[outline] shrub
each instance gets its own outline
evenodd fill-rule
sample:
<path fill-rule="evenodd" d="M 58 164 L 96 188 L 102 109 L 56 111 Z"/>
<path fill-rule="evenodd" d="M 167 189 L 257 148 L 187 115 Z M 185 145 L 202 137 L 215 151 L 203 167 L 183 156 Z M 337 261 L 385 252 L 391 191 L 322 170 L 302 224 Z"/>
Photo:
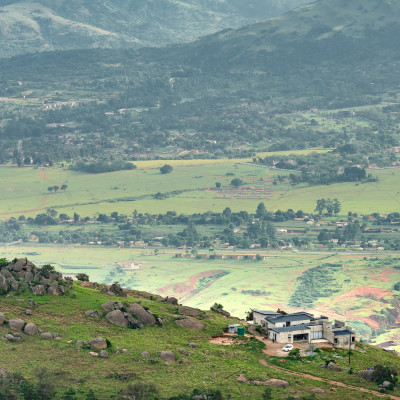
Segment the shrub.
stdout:
<path fill-rule="evenodd" d="M 300 359 L 301 357 L 300 353 L 300 349 L 299 348 L 295 348 L 291 350 L 288 354 L 288 358 L 293 359 Z"/>
<path fill-rule="evenodd" d="M 87 281 L 89 281 L 89 277 L 88 275 L 83 273 L 78 273 L 80 274 L 77 274 L 76 278 L 78 279 L 76 280 L 83 281 L 89 282 Z"/>

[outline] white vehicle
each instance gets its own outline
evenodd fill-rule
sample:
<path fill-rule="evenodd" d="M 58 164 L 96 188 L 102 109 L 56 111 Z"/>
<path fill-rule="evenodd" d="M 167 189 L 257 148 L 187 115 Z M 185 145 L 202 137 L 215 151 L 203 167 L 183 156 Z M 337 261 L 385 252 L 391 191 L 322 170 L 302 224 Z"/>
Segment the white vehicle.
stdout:
<path fill-rule="evenodd" d="M 289 344 L 285 345 L 282 349 L 282 351 L 287 352 L 291 352 L 289 351 L 293 350 L 293 346 L 292 344 Z"/>

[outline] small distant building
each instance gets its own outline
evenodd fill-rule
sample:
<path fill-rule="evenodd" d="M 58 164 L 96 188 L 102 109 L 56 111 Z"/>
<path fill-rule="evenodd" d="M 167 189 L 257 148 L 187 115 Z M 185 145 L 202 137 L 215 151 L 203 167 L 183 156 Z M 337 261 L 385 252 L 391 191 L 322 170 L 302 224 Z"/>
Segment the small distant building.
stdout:
<path fill-rule="evenodd" d="M 238 332 L 238 328 L 242 326 L 239 324 L 233 324 L 228 326 L 228 332 L 233 334 L 237 334 Z"/>

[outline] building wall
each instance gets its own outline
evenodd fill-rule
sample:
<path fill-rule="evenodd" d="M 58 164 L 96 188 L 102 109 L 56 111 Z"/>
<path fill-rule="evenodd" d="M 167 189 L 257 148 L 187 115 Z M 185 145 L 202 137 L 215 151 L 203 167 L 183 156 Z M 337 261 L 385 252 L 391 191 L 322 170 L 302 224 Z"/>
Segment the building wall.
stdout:
<path fill-rule="evenodd" d="M 293 344 L 294 342 L 293 337 L 294 339 L 294 335 L 303 334 L 310 334 L 310 332 L 307 328 L 307 330 L 298 331 L 294 332 L 285 332 L 277 333 L 273 331 L 269 331 L 269 337 L 272 341 L 274 338 L 276 334 L 276 339 L 274 340 L 278 343 L 283 344 Z M 309 339 L 310 341 L 310 337 L 309 335 Z"/>
<path fill-rule="evenodd" d="M 253 312 L 253 319 L 254 323 L 258 324 L 262 326 L 264 326 L 265 322 L 265 319 L 266 315 L 258 313 L 254 311 Z"/>
<path fill-rule="evenodd" d="M 268 326 L 269 329 L 274 328 L 286 327 L 286 322 L 282 322 L 276 323 L 267 322 Z M 291 321 L 290 326 L 296 326 L 298 325 L 310 323 L 311 319 L 304 319 L 306 320 L 298 321 Z"/>

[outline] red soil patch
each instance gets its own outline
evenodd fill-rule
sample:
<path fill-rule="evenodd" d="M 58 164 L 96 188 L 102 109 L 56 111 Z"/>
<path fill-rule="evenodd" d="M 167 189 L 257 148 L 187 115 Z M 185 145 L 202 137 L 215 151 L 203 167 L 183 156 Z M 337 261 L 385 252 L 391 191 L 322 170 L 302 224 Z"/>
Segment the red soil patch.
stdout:
<path fill-rule="evenodd" d="M 386 291 L 382 289 L 378 288 L 363 286 L 365 287 L 359 287 L 352 290 L 338 297 L 337 300 L 341 299 L 343 300 L 352 298 L 357 297 L 369 297 L 373 296 L 377 299 L 381 299 L 384 297 L 393 294 L 389 291 Z"/>
<path fill-rule="evenodd" d="M 172 295 L 178 298 L 181 298 L 185 296 L 194 291 L 199 280 L 204 277 L 208 277 L 219 274 L 224 271 L 218 270 L 209 270 L 193 276 L 189 278 L 187 282 L 183 282 L 174 284 L 167 285 L 159 289 L 158 292 L 165 295 Z"/>
<path fill-rule="evenodd" d="M 398 273 L 399 272 L 386 270 L 380 273 L 370 273 L 368 276 L 368 277 L 378 281 L 389 282 L 390 280 L 390 278 L 388 276 Z"/>

